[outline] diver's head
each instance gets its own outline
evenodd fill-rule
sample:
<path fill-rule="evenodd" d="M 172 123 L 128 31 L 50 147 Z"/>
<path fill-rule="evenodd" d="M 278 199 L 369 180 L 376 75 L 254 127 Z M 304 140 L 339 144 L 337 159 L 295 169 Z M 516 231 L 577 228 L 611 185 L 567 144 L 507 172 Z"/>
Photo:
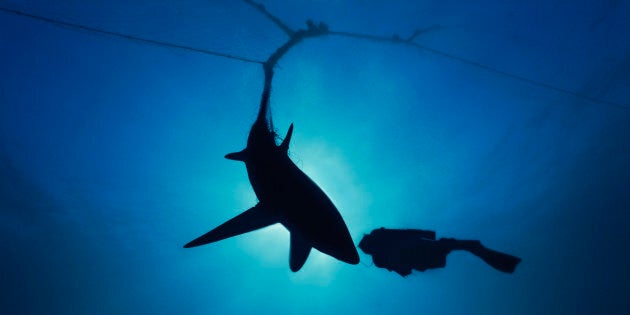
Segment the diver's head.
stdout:
<path fill-rule="evenodd" d="M 370 255 L 374 253 L 374 236 L 370 234 L 365 234 L 363 238 L 361 240 L 358 246 L 363 252 Z"/>

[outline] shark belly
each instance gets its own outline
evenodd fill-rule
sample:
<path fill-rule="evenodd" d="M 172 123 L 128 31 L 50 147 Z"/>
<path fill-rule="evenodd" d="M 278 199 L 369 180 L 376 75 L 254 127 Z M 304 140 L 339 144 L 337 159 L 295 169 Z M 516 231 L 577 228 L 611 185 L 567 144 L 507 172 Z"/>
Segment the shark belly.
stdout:
<path fill-rule="evenodd" d="M 285 158 L 275 160 L 275 165 L 255 165 L 258 167 L 248 167 L 248 175 L 255 192 L 261 203 L 279 216 L 280 222 L 293 234 L 299 235 L 305 244 L 346 263 L 355 264 L 359 263 L 359 256 L 343 218 L 333 203 L 326 195 L 323 190 L 295 165 L 286 155 Z"/>

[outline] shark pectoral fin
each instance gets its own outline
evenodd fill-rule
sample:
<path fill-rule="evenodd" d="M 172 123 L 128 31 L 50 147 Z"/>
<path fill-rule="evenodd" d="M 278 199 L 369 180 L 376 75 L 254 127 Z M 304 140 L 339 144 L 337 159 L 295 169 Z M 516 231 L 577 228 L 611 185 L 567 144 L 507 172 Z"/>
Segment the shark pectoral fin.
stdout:
<path fill-rule="evenodd" d="M 239 161 L 246 161 L 247 157 L 247 153 L 246 150 L 242 150 L 242 151 L 226 154 L 225 157 L 227 159 Z"/>
<path fill-rule="evenodd" d="M 294 273 L 300 270 L 306 261 L 308 257 L 311 250 L 311 246 L 300 236 L 296 233 L 290 233 L 290 268 Z"/>
<path fill-rule="evenodd" d="M 183 247 L 187 248 L 194 247 L 211 243 L 252 231 L 277 223 L 278 221 L 277 217 L 259 203 L 255 206 L 249 209 L 235 217 L 220 225 L 214 229 L 188 243 Z"/>
<path fill-rule="evenodd" d="M 286 153 L 287 152 L 288 152 L 290 140 L 291 140 L 293 129 L 293 123 L 292 123 L 289 128 L 285 137 L 279 148 L 280 148 L 280 150 Z"/>

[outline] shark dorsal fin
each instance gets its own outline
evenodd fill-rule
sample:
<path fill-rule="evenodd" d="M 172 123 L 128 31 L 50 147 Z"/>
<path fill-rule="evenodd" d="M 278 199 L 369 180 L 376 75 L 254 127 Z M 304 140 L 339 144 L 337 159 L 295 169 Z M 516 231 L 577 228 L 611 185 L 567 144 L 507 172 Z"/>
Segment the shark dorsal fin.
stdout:
<path fill-rule="evenodd" d="M 292 123 L 289 128 L 285 137 L 283 141 L 279 147 L 282 152 L 287 153 L 289 148 L 289 144 L 292 136 L 293 128 L 293 123 Z"/>

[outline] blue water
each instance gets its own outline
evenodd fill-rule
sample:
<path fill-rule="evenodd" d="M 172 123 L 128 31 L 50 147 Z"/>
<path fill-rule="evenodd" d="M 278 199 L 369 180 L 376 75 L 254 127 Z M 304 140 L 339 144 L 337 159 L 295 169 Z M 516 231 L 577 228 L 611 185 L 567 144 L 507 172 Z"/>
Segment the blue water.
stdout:
<path fill-rule="evenodd" d="M 288 270 L 289 233 L 279 225 L 202 247 L 183 250 L 182 245 L 256 203 L 243 164 L 223 159 L 224 154 L 242 149 L 256 113 L 264 76 L 260 65 L 105 36 L 0 12 L 0 308 L 4 314 L 622 314 L 630 312 L 630 260 L 627 252 L 630 202 L 630 7 L 629 1 L 366 1 L 264 1 L 266 7 L 293 28 L 303 27 L 306 19 L 326 22 L 332 30 L 405 37 L 418 27 L 442 26 L 415 39 L 419 44 L 542 83 L 605 101 L 593 102 L 410 47 L 339 37 L 323 37 L 302 42 L 281 59 L 274 78 L 271 106 L 278 134 L 284 134 L 291 122 L 295 124 L 290 156 L 336 203 L 356 243 L 366 233 L 377 227 L 434 229 L 439 236 L 481 240 L 486 246 L 523 258 L 514 275 L 497 272 L 466 252 L 450 254 L 447 267 L 403 277 L 372 265 L 370 257 L 361 253 L 362 262 L 354 267 L 314 251 L 299 273 Z M 288 38 L 256 10 L 239 1 L 72 1 L 0 1 L 2 7 L 119 32 L 263 60 Z"/>

